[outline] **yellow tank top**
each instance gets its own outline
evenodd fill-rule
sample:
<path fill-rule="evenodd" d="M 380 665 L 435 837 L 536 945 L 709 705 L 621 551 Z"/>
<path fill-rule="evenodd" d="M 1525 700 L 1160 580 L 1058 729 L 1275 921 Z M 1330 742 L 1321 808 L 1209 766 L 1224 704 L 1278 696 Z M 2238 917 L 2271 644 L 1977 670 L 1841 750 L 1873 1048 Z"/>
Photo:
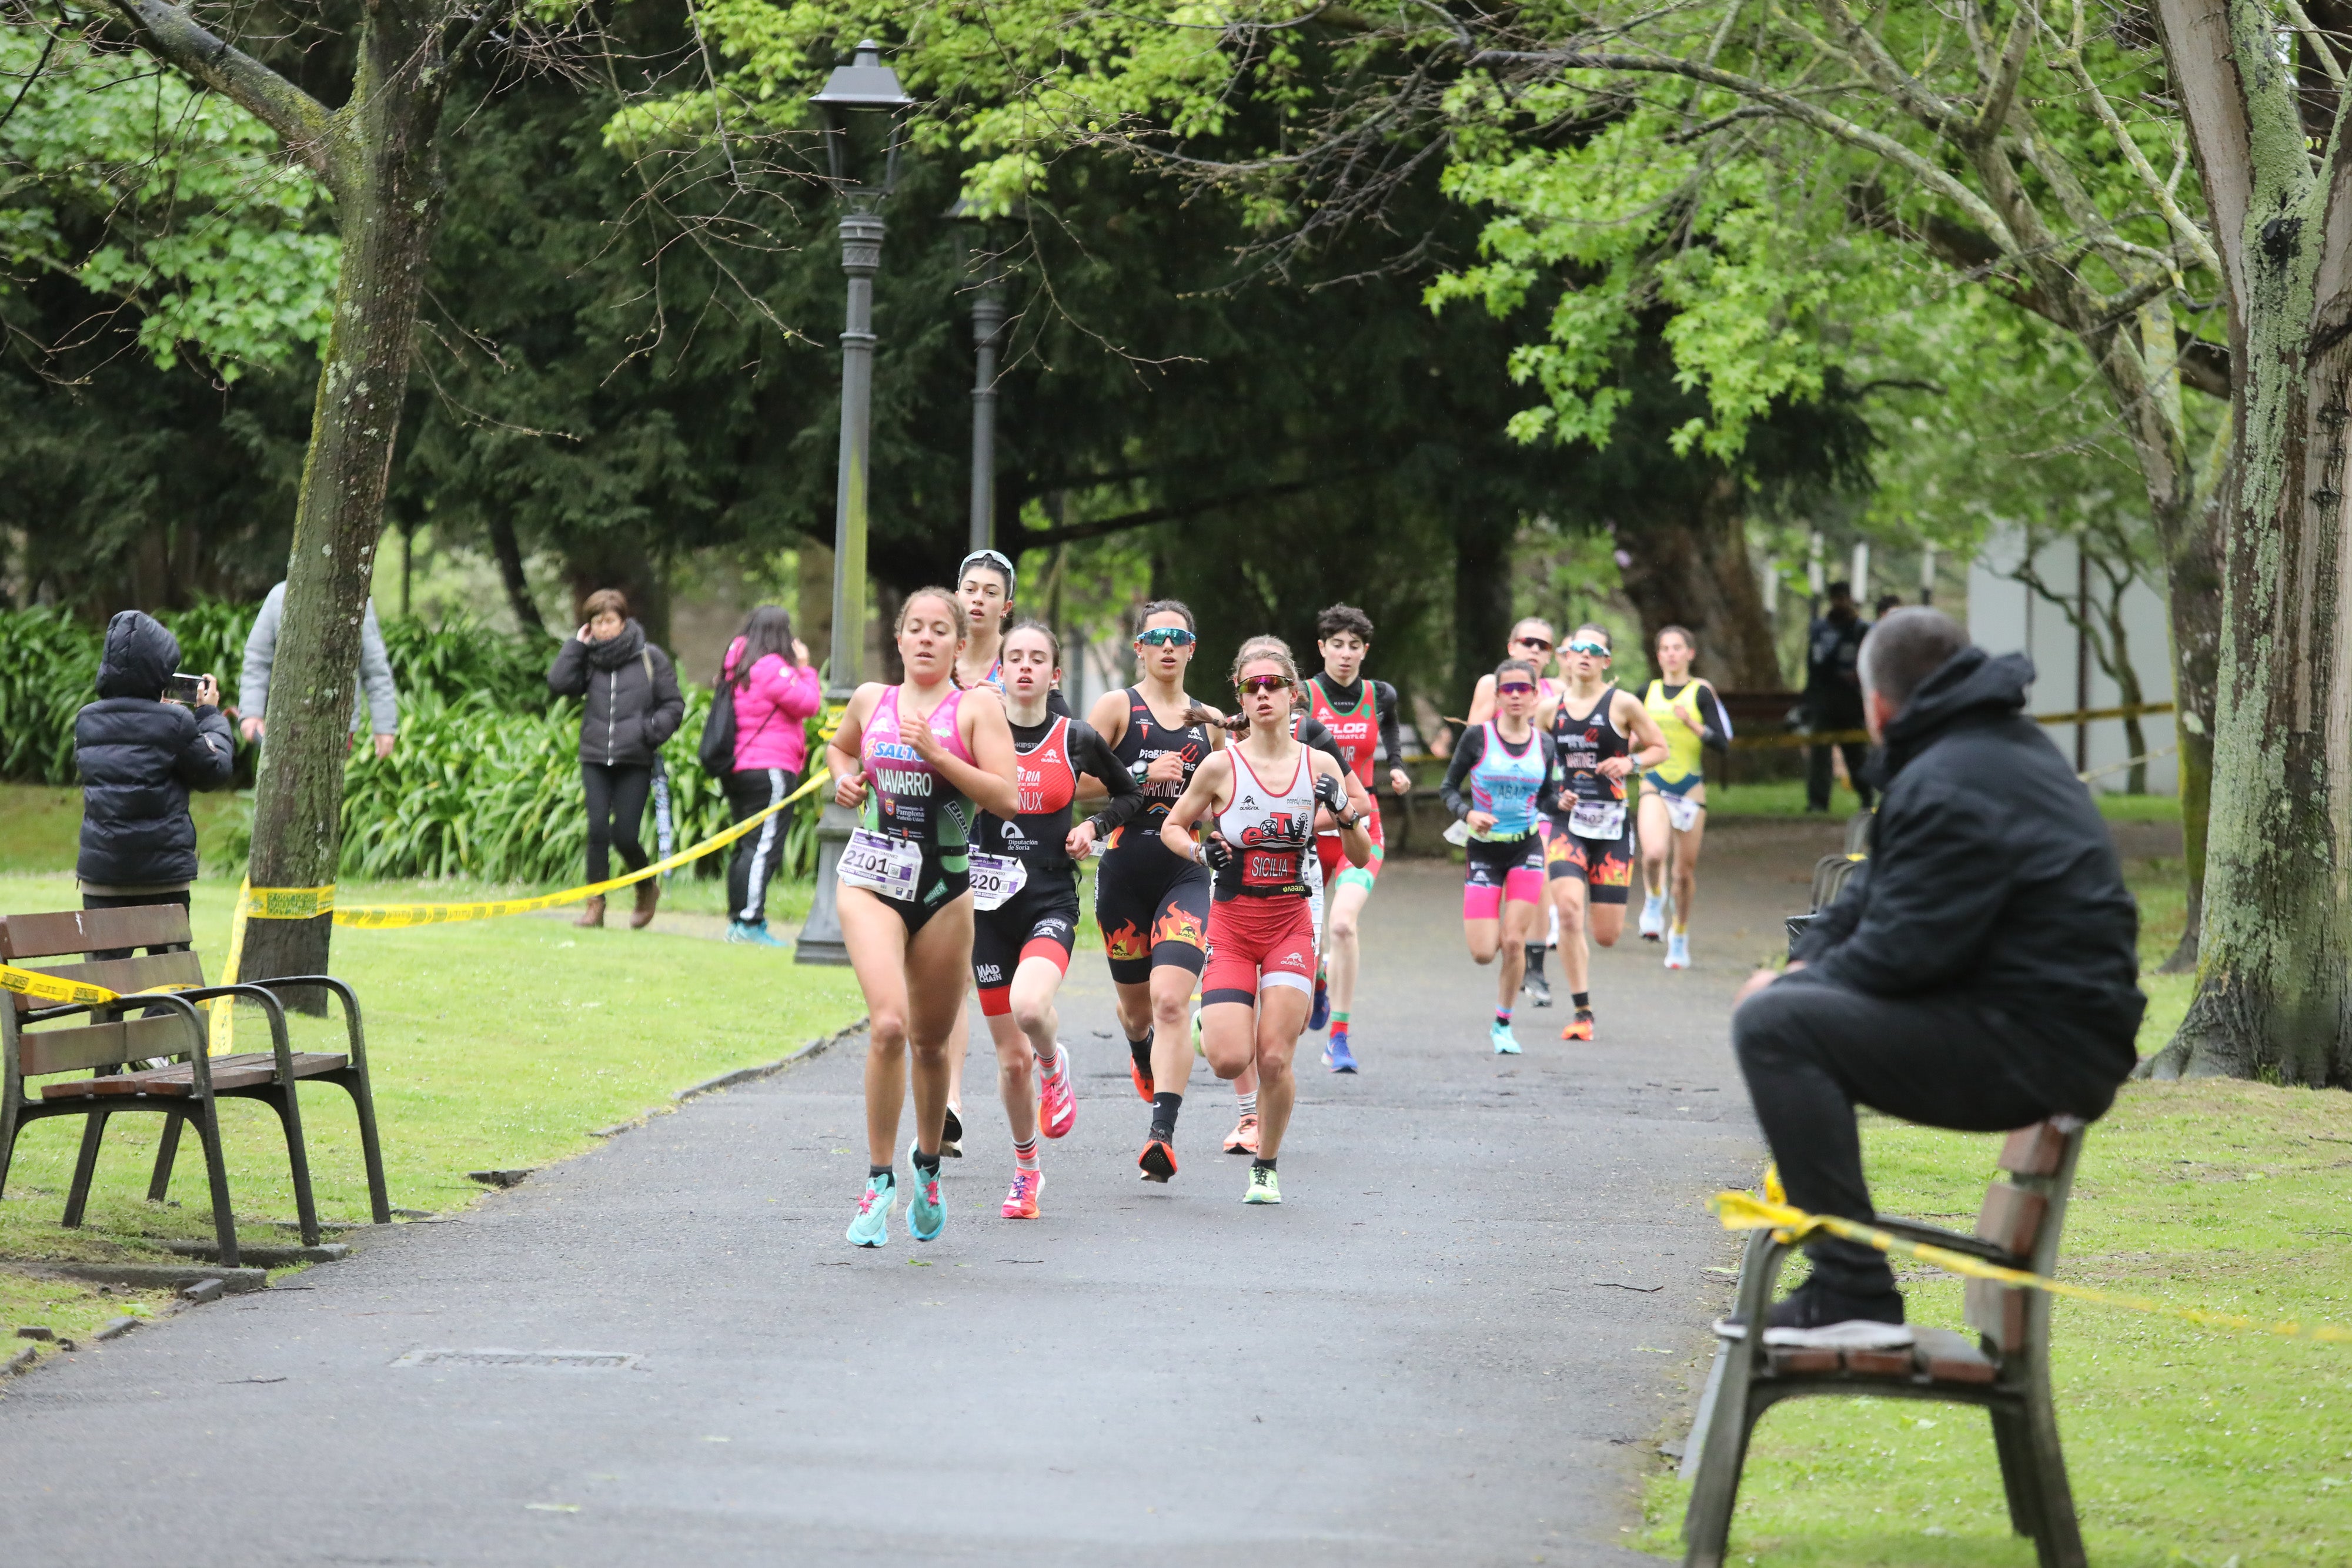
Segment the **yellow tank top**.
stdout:
<path fill-rule="evenodd" d="M 1703 722 L 1696 696 L 1698 685 L 1695 680 L 1686 684 L 1674 698 L 1665 697 L 1664 681 L 1652 680 L 1643 696 L 1643 705 L 1660 727 L 1668 747 L 1666 758 L 1650 772 L 1662 783 L 1675 783 L 1703 772 L 1702 738 L 1695 727 Z"/>

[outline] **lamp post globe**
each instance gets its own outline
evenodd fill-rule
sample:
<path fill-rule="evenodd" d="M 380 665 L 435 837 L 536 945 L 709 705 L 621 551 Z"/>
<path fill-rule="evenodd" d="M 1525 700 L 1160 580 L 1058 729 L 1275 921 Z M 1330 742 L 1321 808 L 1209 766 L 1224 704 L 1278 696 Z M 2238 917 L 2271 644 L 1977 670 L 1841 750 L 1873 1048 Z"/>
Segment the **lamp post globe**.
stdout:
<path fill-rule="evenodd" d="M 843 269 L 847 279 L 836 495 L 832 628 L 826 699 L 832 709 L 846 703 L 857 686 L 864 644 L 872 370 L 877 338 L 872 326 L 873 283 L 879 266 L 885 226 L 879 210 L 896 183 L 906 112 L 915 103 L 882 58 L 878 43 L 861 40 L 850 62 L 838 66 L 812 100 L 821 118 L 828 172 L 842 209 L 839 224 Z M 839 922 L 835 879 L 839 854 L 856 821 L 855 813 L 827 799 L 817 830 L 818 859 L 814 904 L 794 945 L 797 962 L 845 965 L 849 961 Z M 869 142 L 879 134 L 879 152 Z"/>

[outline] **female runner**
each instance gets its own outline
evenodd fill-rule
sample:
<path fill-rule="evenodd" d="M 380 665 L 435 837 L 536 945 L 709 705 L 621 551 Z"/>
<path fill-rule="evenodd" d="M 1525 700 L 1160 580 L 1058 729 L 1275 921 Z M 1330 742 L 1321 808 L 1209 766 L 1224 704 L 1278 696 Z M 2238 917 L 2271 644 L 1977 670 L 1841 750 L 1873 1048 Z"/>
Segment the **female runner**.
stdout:
<path fill-rule="evenodd" d="M 1511 1030 L 1512 1008 L 1519 987 L 1526 943 L 1540 906 L 1545 881 L 1544 843 L 1537 828 L 1558 781 L 1551 737 L 1532 725 L 1538 693 L 1537 667 L 1524 659 L 1505 660 L 1495 672 L 1496 717 L 1465 733 L 1454 747 L 1440 796 L 1448 809 L 1469 828 L 1464 909 L 1465 935 L 1475 961 L 1483 966 L 1501 957 L 1496 1009 L 1489 1040 L 1497 1054 L 1517 1054 L 1521 1049 Z"/>
<path fill-rule="evenodd" d="M 1528 661 L 1537 672 L 1537 708 L 1557 701 L 1563 685 L 1545 673 L 1552 662 L 1557 643 L 1550 622 L 1539 617 L 1527 617 L 1514 624 L 1507 644 L 1506 658 Z M 1537 1008 L 1549 1008 L 1552 999 L 1544 968 L 1544 951 L 1558 943 L 1560 928 L 1557 908 L 1548 907 L 1546 934 L 1524 943 L 1525 968 L 1521 984 Z M 1473 726 L 1486 722 L 1494 716 L 1496 676 L 1482 676 L 1474 692 L 1467 722 Z M 1549 844 L 1551 824 L 1548 815 L 1538 821 L 1538 832 Z"/>
<path fill-rule="evenodd" d="M 1316 965 L 1316 932 L 1311 878 L 1318 806 L 1331 811 L 1351 864 L 1362 865 L 1371 855 L 1369 799 L 1340 762 L 1293 737 L 1291 722 L 1301 685 L 1289 649 L 1277 638 L 1257 637 L 1244 643 L 1233 669 L 1248 734 L 1202 763 L 1161 826 L 1161 841 L 1180 860 L 1214 869 L 1216 891 L 1208 929 L 1212 953 L 1202 985 L 1201 1030 L 1203 1051 L 1218 1076 L 1231 1081 L 1254 1069 L 1258 1078 L 1258 1144 L 1244 1202 L 1279 1204 L 1276 1157 L 1296 1095 L 1290 1059 L 1309 1011 Z M 1147 1178 L 1166 1181 L 1177 1169 L 1171 1148 L 1158 1140 L 1147 1145 L 1142 1162 Z M 1215 820 L 1204 840 L 1195 841 L 1192 825 L 1212 813 Z"/>
<path fill-rule="evenodd" d="M 1643 702 L 1666 737 L 1666 760 L 1644 772 L 1640 808 L 1640 834 L 1645 896 L 1639 934 L 1650 941 L 1666 934 L 1665 968 L 1685 969 L 1690 965 L 1687 927 L 1695 896 L 1696 865 L 1703 840 L 1706 802 L 1702 747 L 1726 747 L 1733 736 L 1729 718 L 1710 682 L 1691 675 L 1695 641 L 1685 628 L 1670 624 L 1660 632 L 1654 647 L 1663 679 L 1649 684 Z M 1673 911 L 1671 931 L 1664 930 L 1670 854 Z"/>
<path fill-rule="evenodd" d="M 965 616 L 951 591 L 931 587 L 908 597 L 896 632 L 907 678 L 896 687 L 870 682 L 858 686 L 827 749 L 838 804 L 861 811 L 862 821 L 840 853 L 838 909 L 845 943 L 871 1019 L 865 1079 L 870 1176 L 846 1238 L 856 1246 L 882 1247 L 895 1190 L 895 1146 L 911 1055 L 917 1124 L 907 1226 L 912 1239 L 929 1241 L 944 1228 L 938 1167 L 947 1095 L 946 1038 L 961 997 L 972 951 L 972 902 L 969 888 L 968 837 L 974 805 L 1009 818 L 1019 814 L 1014 747 L 1003 708 L 992 690 L 965 691 L 953 682 L 954 656 L 964 634 Z"/>
<path fill-rule="evenodd" d="M 1642 702 L 1605 679 L 1612 658 L 1606 631 L 1589 623 L 1577 629 L 1563 649 L 1564 690 L 1538 716 L 1538 725 L 1550 735 L 1562 783 L 1549 808 L 1551 828 L 1546 849 L 1547 887 L 1560 929 L 1559 947 L 1575 1011 L 1560 1038 L 1590 1041 L 1593 1037 L 1586 935 L 1601 946 L 1613 946 L 1620 935 L 1637 848 L 1626 805 L 1628 775 L 1637 767 L 1654 766 L 1669 754 L 1665 739 Z"/>
<path fill-rule="evenodd" d="M 1134 645 L 1142 674 L 1137 685 L 1104 694 L 1094 706 L 1088 719 L 1139 786 L 1147 803 L 1140 817 L 1112 833 L 1097 869 L 1097 919 L 1103 934 L 1118 1011 L 1130 1049 L 1132 1078 L 1139 1095 L 1152 1106 L 1150 1131 L 1140 1164 L 1152 1180 L 1153 1149 L 1170 1149 L 1192 1061 L 1188 1018 L 1190 1001 L 1204 964 L 1211 884 L 1207 868 L 1169 856 L 1160 843 L 1160 829 L 1198 768 L 1223 738 L 1195 718 L 1182 682 L 1196 648 L 1196 626 L 1189 608 L 1174 600 L 1146 603 Z"/>
<path fill-rule="evenodd" d="M 1087 722 L 1048 712 L 1048 697 L 1060 675 L 1058 642 L 1045 626 L 1024 621 L 1003 639 L 1002 671 L 1016 764 L 1019 815 L 982 814 L 971 856 L 975 899 L 972 975 L 997 1051 L 1000 1088 L 1012 1132 L 1017 1169 L 1001 1213 L 1007 1218 L 1037 1218 L 1042 1176 L 1037 1158 L 1037 1134 L 1058 1140 L 1074 1125 L 1076 1109 L 1067 1053 L 1059 1046 L 1055 997 L 1068 967 L 1079 914 L 1076 865 L 1103 836 L 1139 814 L 1145 801 L 1138 787 L 1098 734 Z M 1072 828 L 1073 806 L 1081 772 L 1100 780 L 1112 800 L 1096 818 Z"/>

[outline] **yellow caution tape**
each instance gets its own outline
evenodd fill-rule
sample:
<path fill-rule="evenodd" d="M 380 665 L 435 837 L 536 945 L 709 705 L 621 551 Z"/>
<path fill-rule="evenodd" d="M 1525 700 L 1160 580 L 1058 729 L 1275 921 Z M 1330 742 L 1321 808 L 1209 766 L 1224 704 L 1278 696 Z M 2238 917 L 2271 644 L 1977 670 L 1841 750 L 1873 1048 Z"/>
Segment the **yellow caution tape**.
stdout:
<path fill-rule="evenodd" d="M 131 993 L 120 993 L 100 986 L 0 964 L 0 989 L 19 993 L 56 1005 L 103 1006 L 144 995 L 199 988 L 195 983 L 163 983 Z"/>
<path fill-rule="evenodd" d="M 1872 737 L 1864 728 L 1798 734 L 1771 734 L 1735 737 L 1728 745 L 1732 750 L 1796 748 L 1818 746 L 1870 743 Z M 2085 723 L 2173 713 L 2175 705 L 2169 701 L 2040 715 L 2027 715 L 2039 724 L 2052 726 Z"/>
<path fill-rule="evenodd" d="M 1775 1198 L 1737 1190 L 1717 1192 L 1707 1205 L 1728 1230 L 1772 1228 L 1778 1240 L 1793 1241 L 1822 1231 L 1885 1252 L 1903 1255 L 1959 1275 L 2145 1313 L 2166 1316 L 2203 1326 L 2332 1343 L 2352 1343 L 2352 1329 L 2326 1324 L 2306 1326 L 2295 1322 L 2267 1322 L 2249 1317 L 2168 1305 L 2147 1298 L 2105 1291 L 1992 1263 L 1967 1254 L 1901 1238 L 1883 1229 L 1840 1218 L 1812 1214 Z M 1767 1195 L 1777 1193 L 1777 1170 L 1767 1174 Z"/>
<path fill-rule="evenodd" d="M 247 918 L 310 918 L 330 911 L 337 926 L 385 929 L 463 922 L 518 915 L 574 904 L 652 878 L 706 856 L 749 834 L 772 816 L 814 792 L 831 778 L 822 768 L 792 794 L 706 840 L 623 876 L 549 894 L 511 899 L 465 903 L 336 906 L 331 885 L 321 889 L 247 889 L 239 900 L 239 913 Z M 241 933 L 232 930 L 233 951 L 238 948 Z"/>

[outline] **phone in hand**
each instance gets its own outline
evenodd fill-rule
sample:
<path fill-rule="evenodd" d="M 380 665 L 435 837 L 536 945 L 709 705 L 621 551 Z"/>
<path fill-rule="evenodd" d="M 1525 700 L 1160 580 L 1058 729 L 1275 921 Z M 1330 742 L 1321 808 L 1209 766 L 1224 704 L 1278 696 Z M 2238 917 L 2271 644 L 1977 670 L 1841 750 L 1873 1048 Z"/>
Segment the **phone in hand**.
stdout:
<path fill-rule="evenodd" d="M 174 673 L 169 678 L 163 700 L 191 706 L 198 705 L 201 699 L 204 677 L 193 674 Z"/>

